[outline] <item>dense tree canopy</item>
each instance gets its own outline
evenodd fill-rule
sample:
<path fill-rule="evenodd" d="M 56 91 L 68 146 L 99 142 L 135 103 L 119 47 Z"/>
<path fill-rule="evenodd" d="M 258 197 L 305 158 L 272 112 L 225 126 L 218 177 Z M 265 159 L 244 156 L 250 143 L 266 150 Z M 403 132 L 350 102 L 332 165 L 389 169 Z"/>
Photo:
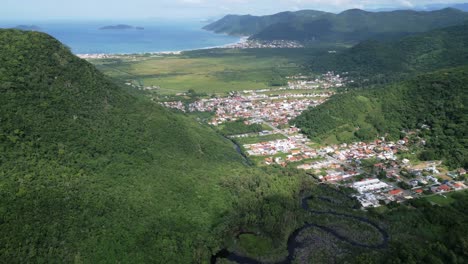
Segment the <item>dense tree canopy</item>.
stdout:
<path fill-rule="evenodd" d="M 247 169 L 232 144 L 209 128 L 183 115 L 170 112 L 142 97 L 138 97 L 115 85 L 88 63 L 72 55 L 68 49 L 54 39 L 42 33 L 0 30 L 0 170 L 0 262 L 17 263 L 33 262 L 37 263 L 64 262 L 90 263 L 101 262 L 111 263 L 122 262 L 194 263 L 208 260 L 213 251 L 221 246 L 225 234 L 232 227 L 223 224 L 228 217 L 231 223 L 236 223 L 233 210 L 237 201 L 236 186 L 227 187 L 226 183 L 242 176 L 248 183 L 250 176 L 257 179 L 258 187 L 252 187 L 253 193 L 260 192 L 266 196 L 273 196 L 279 193 L 294 193 L 300 179 L 267 173 L 256 169 Z M 251 203 L 260 203 L 265 198 L 260 194 Z M 279 216 L 288 207 L 274 207 Z M 289 187 L 277 187 L 287 183 Z"/>
<path fill-rule="evenodd" d="M 347 50 L 341 51 L 335 54 L 334 53 L 318 56 L 310 61 L 309 66 L 313 71 L 325 71 L 348 72 L 359 86 L 371 81 L 380 82 L 387 82 L 392 81 L 396 78 L 410 77 L 415 74 L 423 72 L 428 72 L 440 69 L 465 65 L 468 60 L 468 24 L 429 31 L 431 32 L 422 33 L 402 38 L 395 38 L 387 42 L 372 40 L 367 40 Z"/>

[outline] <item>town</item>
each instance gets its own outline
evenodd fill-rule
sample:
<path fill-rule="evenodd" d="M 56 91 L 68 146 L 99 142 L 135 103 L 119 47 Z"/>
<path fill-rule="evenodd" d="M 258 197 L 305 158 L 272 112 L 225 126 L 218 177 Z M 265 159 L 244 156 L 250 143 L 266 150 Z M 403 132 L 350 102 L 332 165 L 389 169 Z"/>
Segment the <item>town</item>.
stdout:
<path fill-rule="evenodd" d="M 188 106 L 181 101 L 171 101 L 161 102 L 162 105 L 169 108 L 177 109 L 184 112 L 215 112 L 215 116 L 209 123 L 216 126 L 224 123 L 241 119 L 247 119 L 251 123 L 261 123 L 268 122 L 273 127 L 284 125 L 310 107 L 314 107 L 325 102 L 328 98 L 336 93 L 336 89 L 343 87 L 347 79 L 332 72 L 330 72 L 317 77 L 299 76 L 290 77 L 287 86 L 283 87 L 259 90 L 246 90 L 239 92 L 232 92 L 226 97 L 205 98 L 189 104 Z"/>
<path fill-rule="evenodd" d="M 297 41 L 280 40 L 268 41 L 264 41 L 252 40 L 244 38 L 239 42 L 237 43 L 224 46 L 221 48 L 242 49 L 248 49 L 269 48 L 302 48 L 305 46 L 304 45 Z"/>
<path fill-rule="evenodd" d="M 399 203 L 425 195 L 444 195 L 448 192 L 467 189 L 464 180 L 466 172 L 462 169 L 451 172 L 441 172 L 438 168 L 441 162 L 427 162 L 411 161 L 403 156 L 411 151 L 411 147 L 425 144 L 423 139 L 414 136 L 415 131 L 405 131 L 407 136 L 400 140 L 393 141 L 383 138 L 370 142 L 356 142 L 345 144 L 318 145 L 302 134 L 298 128 L 290 125 L 290 121 L 307 109 L 322 104 L 352 81 L 334 73 L 330 72 L 314 78 L 301 75 L 288 77 L 288 85 L 281 87 L 258 90 L 246 90 L 239 92 L 232 92 L 225 97 L 204 98 L 188 104 L 181 101 L 160 102 L 166 107 L 190 113 L 197 112 L 211 112 L 215 115 L 207 122 L 211 125 L 217 127 L 229 122 L 240 121 L 246 125 L 261 124 L 265 129 L 261 132 L 233 135 L 228 136 L 240 143 L 245 153 L 260 165 L 266 166 L 273 165 L 295 168 L 307 171 L 322 183 L 348 187 L 357 191 L 353 196 L 360 202 L 363 208 L 376 207 L 394 202 Z M 420 129 L 428 129 L 423 125 Z"/>

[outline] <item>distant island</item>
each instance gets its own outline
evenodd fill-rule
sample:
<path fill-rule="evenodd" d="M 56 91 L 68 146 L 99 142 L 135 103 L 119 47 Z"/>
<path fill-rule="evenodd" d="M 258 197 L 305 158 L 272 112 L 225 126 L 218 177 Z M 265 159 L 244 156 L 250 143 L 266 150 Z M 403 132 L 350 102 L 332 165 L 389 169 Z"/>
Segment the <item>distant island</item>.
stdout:
<path fill-rule="evenodd" d="M 121 24 L 117 25 L 113 25 L 101 27 L 100 30 L 127 30 L 131 29 L 140 30 L 144 30 L 144 27 L 137 27 L 129 25 Z"/>
<path fill-rule="evenodd" d="M 42 29 L 38 26 L 34 25 L 19 25 L 14 28 L 16 29 L 30 31 L 39 31 Z"/>

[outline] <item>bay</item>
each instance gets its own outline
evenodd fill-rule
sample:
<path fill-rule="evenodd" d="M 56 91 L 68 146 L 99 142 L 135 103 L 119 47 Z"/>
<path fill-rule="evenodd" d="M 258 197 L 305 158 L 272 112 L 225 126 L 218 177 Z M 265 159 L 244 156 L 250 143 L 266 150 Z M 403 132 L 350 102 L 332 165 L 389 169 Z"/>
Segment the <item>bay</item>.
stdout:
<path fill-rule="evenodd" d="M 191 21 L 190 22 L 178 21 L 134 21 L 128 22 L 102 21 L 100 22 L 34 22 L 24 23 L 18 22 L 0 23 L 0 27 L 4 28 L 15 27 L 18 25 L 34 25 L 40 27 L 41 31 L 50 34 L 66 45 L 71 48 L 72 52 L 76 54 L 120 54 L 176 51 L 191 50 L 204 48 L 221 46 L 238 42 L 240 39 L 239 37 L 216 34 L 203 30 L 204 23 Z M 126 24 L 145 28 L 143 30 L 130 29 L 118 30 L 100 30 L 101 27 L 119 24 Z"/>

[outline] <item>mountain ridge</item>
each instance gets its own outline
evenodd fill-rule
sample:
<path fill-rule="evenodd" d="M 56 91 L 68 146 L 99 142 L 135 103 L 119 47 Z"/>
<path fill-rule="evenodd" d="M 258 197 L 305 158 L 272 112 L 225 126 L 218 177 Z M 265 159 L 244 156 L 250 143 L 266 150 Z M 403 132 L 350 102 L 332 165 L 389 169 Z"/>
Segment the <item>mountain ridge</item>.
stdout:
<path fill-rule="evenodd" d="M 302 10 L 294 12 L 289 11 L 281 12 L 276 14 L 264 16 L 242 15 L 237 15 L 231 14 L 227 15 L 221 19 L 205 26 L 203 29 L 214 32 L 219 33 L 225 33 L 233 35 L 241 35 L 248 36 L 253 34 L 273 24 L 278 23 L 281 21 L 298 18 L 303 17 L 301 18 L 317 15 L 327 14 L 327 12 L 318 11 L 312 10 Z"/>
<path fill-rule="evenodd" d="M 383 39 L 426 31 L 460 24 L 468 20 L 468 13 L 452 8 L 447 8 L 442 10 L 430 11 L 413 11 L 409 10 L 385 12 L 370 12 L 359 9 L 351 9 L 335 14 L 311 10 L 307 10 L 295 12 L 284 12 L 268 16 L 240 16 L 230 15 L 204 27 L 204 29 L 218 33 L 241 35 L 249 35 L 250 39 L 266 41 L 275 40 L 286 40 L 308 42 L 337 42 L 354 43 L 371 38 Z"/>
<path fill-rule="evenodd" d="M 327 54 L 315 58 L 310 63 L 311 70 L 318 71 L 332 71 L 358 73 L 363 76 L 367 77 L 381 74 L 390 75 L 395 75 L 403 73 L 407 74 L 411 74 L 415 72 L 428 72 L 444 68 L 465 65 L 468 60 L 468 24 L 433 30 L 428 32 L 412 35 L 391 41 L 378 41 L 372 40 L 364 41 L 356 45 L 349 49 L 333 54 Z"/>

